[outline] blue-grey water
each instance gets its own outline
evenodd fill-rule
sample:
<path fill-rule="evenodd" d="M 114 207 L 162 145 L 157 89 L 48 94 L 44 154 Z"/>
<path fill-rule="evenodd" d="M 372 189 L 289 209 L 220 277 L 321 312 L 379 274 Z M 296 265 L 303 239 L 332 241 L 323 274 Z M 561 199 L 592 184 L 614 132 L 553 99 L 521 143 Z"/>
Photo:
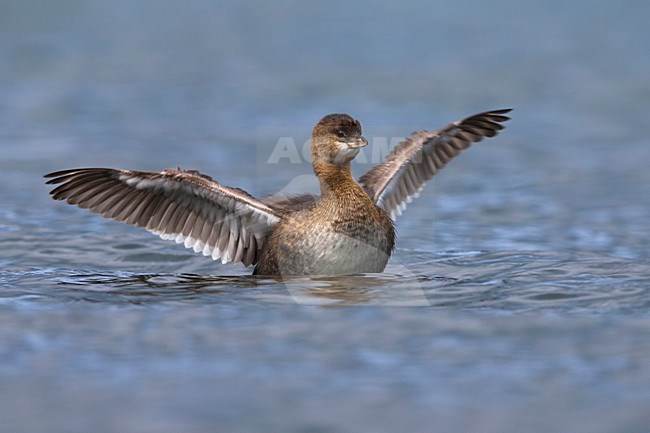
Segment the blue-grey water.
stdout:
<path fill-rule="evenodd" d="M 648 50 L 650 5 L 647 1 L 378 1 L 334 2 L 88 1 L 0 1 L 0 432 L 19 432 L 486 432 L 642 433 L 650 426 L 650 57 Z M 330 112 L 348 112 L 361 120 L 372 146 L 354 169 L 358 175 L 377 162 L 386 146 L 417 129 L 432 129 L 481 110 L 514 106 L 513 119 L 501 136 L 476 145 L 451 163 L 397 221 L 398 247 L 385 274 L 321 279 L 254 279 L 249 269 L 217 263 L 143 232 L 51 200 L 41 174 L 69 167 L 100 166 L 153 170 L 176 166 L 201 170 L 222 182 L 260 195 L 314 187 L 302 148 L 316 120 Z"/>

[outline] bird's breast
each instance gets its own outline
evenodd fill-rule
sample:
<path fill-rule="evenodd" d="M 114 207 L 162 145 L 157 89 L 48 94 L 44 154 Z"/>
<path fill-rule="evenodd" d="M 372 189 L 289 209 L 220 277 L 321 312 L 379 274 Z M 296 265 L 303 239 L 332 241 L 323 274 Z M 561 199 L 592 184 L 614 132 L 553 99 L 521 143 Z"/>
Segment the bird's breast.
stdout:
<path fill-rule="evenodd" d="M 285 275 L 306 275 L 323 274 L 334 275 L 382 272 L 387 264 L 392 248 L 393 237 L 392 226 L 388 227 L 385 223 L 377 218 L 376 212 L 369 215 L 363 212 L 320 213 L 316 210 L 295 215 L 283 223 L 277 226 L 269 240 L 268 252 L 273 262 L 277 264 L 279 273 Z"/>

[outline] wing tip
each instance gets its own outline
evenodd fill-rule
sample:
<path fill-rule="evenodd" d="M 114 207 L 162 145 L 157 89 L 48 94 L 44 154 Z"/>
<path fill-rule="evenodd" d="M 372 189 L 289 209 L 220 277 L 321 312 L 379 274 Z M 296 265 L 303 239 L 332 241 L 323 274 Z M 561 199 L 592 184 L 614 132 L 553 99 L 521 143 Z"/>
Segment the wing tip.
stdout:
<path fill-rule="evenodd" d="M 44 178 L 50 178 L 59 177 L 79 172 L 96 171 L 114 171 L 115 169 L 106 168 L 98 167 L 85 167 L 81 168 L 76 168 L 60 170 L 48 173 L 43 175 Z"/>
<path fill-rule="evenodd" d="M 513 108 L 503 108 L 505 109 L 500 109 L 487 111 L 470 117 L 482 116 L 486 116 L 490 118 L 494 123 L 505 122 L 511 120 L 511 117 L 505 115 L 513 111 Z"/>

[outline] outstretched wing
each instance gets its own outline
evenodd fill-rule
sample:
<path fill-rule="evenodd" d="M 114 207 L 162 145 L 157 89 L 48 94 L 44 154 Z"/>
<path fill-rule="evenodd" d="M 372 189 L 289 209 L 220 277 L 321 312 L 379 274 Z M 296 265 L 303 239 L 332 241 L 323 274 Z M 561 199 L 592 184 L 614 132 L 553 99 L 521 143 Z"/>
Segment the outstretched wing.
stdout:
<path fill-rule="evenodd" d="M 247 266 L 257 262 L 261 248 L 269 231 L 281 218 L 280 214 L 240 189 L 227 187 L 198 172 L 169 169 L 159 172 L 149 172 L 102 168 L 83 168 L 60 171 L 44 175 L 50 179 L 46 184 L 61 184 L 50 192 L 55 200 L 63 200 L 111 219 L 144 228 L 164 239 L 171 239 L 215 260 L 221 258 L 222 262 L 242 263 Z"/>
<path fill-rule="evenodd" d="M 500 124 L 510 119 L 504 115 L 512 109 L 500 109 L 477 114 L 451 124 L 435 132 L 423 131 L 416 132 L 396 146 L 384 161 L 367 172 L 358 180 L 377 205 L 389 213 L 393 219 L 402 212 L 413 197 L 417 197 L 427 182 L 452 159 L 473 143 L 480 141 L 485 137 L 494 137 L 504 126 Z"/>

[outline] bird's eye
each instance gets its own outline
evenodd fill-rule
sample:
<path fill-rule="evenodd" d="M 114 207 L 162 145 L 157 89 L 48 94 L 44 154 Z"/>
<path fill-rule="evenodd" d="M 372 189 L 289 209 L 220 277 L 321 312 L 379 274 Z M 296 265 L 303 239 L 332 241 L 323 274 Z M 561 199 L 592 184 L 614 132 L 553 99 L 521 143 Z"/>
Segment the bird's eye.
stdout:
<path fill-rule="evenodd" d="M 336 134 L 339 138 L 343 138 L 345 135 L 344 131 L 342 130 L 338 130 L 337 129 Z"/>

